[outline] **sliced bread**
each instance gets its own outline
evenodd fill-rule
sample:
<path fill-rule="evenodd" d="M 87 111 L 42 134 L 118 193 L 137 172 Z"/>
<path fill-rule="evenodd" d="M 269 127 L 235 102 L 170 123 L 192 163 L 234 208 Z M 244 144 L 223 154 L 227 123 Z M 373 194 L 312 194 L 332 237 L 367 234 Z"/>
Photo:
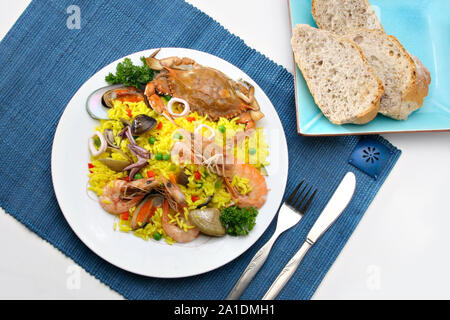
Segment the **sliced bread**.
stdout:
<path fill-rule="evenodd" d="M 315 21 L 319 28 L 333 32 L 340 35 L 345 35 L 357 29 L 363 28 L 372 29 L 378 29 L 384 31 L 382 25 L 370 4 L 367 0 L 312 0 L 312 14 Z"/>
<path fill-rule="evenodd" d="M 399 120 L 406 120 L 411 112 L 421 107 L 424 99 L 428 93 L 428 86 L 430 82 L 430 75 L 427 69 L 417 59 L 413 59 L 397 39 L 393 36 L 387 35 L 382 31 L 378 30 L 361 29 L 346 36 L 349 39 L 357 43 L 365 56 L 367 61 L 377 76 L 382 81 L 385 90 L 381 99 L 379 112 L 384 115 Z"/>
<path fill-rule="evenodd" d="M 364 124 L 376 117 L 379 109 L 380 100 L 384 90 L 382 83 L 375 75 L 362 54 L 361 50 L 356 43 L 346 38 L 342 38 L 330 32 L 302 24 L 294 26 L 291 42 L 296 62 L 304 77 L 311 93 L 316 103 L 326 117 L 334 124 L 343 124 L 347 123 Z"/>

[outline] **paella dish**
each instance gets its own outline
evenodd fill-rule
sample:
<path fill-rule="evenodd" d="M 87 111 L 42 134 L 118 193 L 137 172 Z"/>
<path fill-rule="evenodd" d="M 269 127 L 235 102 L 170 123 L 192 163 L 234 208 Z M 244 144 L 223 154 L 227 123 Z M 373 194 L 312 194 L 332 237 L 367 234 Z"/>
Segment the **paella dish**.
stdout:
<path fill-rule="evenodd" d="M 95 194 L 99 204 L 105 211 L 117 217 L 114 223 L 115 230 L 131 233 L 145 240 L 165 240 L 168 244 L 194 241 L 201 234 L 214 237 L 229 235 L 240 236 L 248 234 L 254 226 L 259 209 L 264 205 L 269 191 L 266 184 L 268 147 L 263 129 L 258 123 L 264 116 L 254 95 L 255 88 L 243 79 L 233 80 L 218 70 L 199 64 L 190 58 L 174 57 L 157 59 L 157 51 L 148 57 L 141 57 L 141 65 L 134 65 L 128 58 L 118 64 L 115 74 L 111 73 L 105 79 L 110 85 L 94 91 L 87 100 L 86 109 L 90 116 L 98 121 L 88 142 L 91 158 L 88 164 L 89 190 Z"/>

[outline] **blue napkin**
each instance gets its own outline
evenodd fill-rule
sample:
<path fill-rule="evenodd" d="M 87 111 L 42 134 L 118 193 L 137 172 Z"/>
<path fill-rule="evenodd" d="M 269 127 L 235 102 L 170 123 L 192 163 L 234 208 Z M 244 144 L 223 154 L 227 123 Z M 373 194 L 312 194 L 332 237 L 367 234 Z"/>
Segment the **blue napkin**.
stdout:
<path fill-rule="evenodd" d="M 65 107 L 78 88 L 102 67 L 119 58 L 140 50 L 161 47 L 185 47 L 205 51 L 223 58 L 240 68 L 259 84 L 269 97 L 279 113 L 287 137 L 289 152 L 289 175 L 286 194 L 290 192 L 302 177 L 314 182 L 319 191 L 308 213 L 297 226 L 281 236 L 266 263 L 242 297 L 246 299 L 260 299 L 284 265 L 300 246 L 309 230 L 347 170 L 355 171 L 358 183 L 356 193 L 350 205 L 329 231 L 310 251 L 292 279 L 279 296 L 280 299 L 309 299 L 345 244 L 400 155 L 400 151 L 378 136 L 373 138 L 391 151 L 376 179 L 347 163 L 360 138 L 355 136 L 314 138 L 297 136 L 296 129 L 293 77 L 289 72 L 251 48 L 208 16 L 181 0 L 116 0 L 100 1 L 34 0 L 0 44 L 0 159 L 1 167 L 0 204 L 7 212 L 80 265 L 88 272 L 128 299 L 224 299 L 256 251 L 268 240 L 275 228 L 275 220 L 256 244 L 235 260 L 220 268 L 202 275 L 178 279 L 159 279 L 140 276 L 121 270 L 98 257 L 79 240 L 67 224 L 58 206 L 52 186 L 50 162 L 52 141 L 58 121 Z M 72 5 L 78 5 L 81 21 L 76 20 L 77 10 Z"/>

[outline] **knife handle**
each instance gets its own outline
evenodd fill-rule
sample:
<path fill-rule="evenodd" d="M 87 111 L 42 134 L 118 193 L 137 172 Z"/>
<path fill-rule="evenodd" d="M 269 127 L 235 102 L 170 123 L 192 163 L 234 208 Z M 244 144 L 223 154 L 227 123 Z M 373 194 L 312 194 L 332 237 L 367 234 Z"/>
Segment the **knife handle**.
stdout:
<path fill-rule="evenodd" d="M 269 240 L 254 256 L 247 267 L 244 271 L 239 279 L 225 300 L 235 300 L 239 299 L 242 294 L 245 290 L 251 281 L 258 272 L 266 260 L 269 254 L 271 249 L 279 234 L 275 233 Z"/>
<path fill-rule="evenodd" d="M 271 286 L 265 294 L 262 300 L 272 300 L 276 298 L 280 292 L 288 282 L 293 275 L 297 269 L 304 256 L 312 245 L 306 240 L 298 251 L 285 266 Z"/>

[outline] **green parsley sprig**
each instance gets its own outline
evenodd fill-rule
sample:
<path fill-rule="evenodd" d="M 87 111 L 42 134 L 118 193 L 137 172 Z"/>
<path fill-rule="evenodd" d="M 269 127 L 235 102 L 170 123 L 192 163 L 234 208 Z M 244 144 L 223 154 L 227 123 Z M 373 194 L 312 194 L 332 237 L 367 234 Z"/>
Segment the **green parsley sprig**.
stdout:
<path fill-rule="evenodd" d="M 236 206 L 232 206 L 224 209 L 221 212 L 220 221 L 221 219 L 222 224 L 226 229 L 227 234 L 234 236 L 239 236 L 246 235 L 252 230 L 256 223 L 256 217 L 258 213 L 256 209 L 252 207 L 248 208 L 240 208 Z"/>
<path fill-rule="evenodd" d="M 105 77 L 106 82 L 112 85 L 115 84 L 122 84 L 125 86 L 132 86 L 138 89 L 144 86 L 153 79 L 154 71 L 147 66 L 146 62 L 145 57 L 140 57 L 141 61 L 143 62 L 143 66 L 135 66 L 129 58 L 125 58 L 123 62 L 119 63 L 116 68 L 116 74 L 110 73 Z"/>

